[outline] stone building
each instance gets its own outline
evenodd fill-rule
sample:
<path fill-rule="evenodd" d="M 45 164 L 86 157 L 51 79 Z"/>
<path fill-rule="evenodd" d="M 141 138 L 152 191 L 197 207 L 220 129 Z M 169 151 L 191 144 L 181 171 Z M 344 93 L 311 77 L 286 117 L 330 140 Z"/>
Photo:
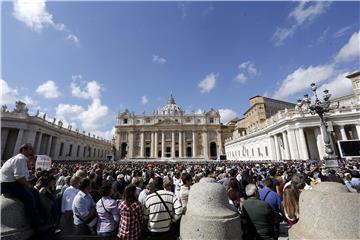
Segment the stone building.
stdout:
<path fill-rule="evenodd" d="M 40 155 L 48 155 L 54 160 L 106 160 L 108 155 L 113 155 L 113 146 L 111 142 L 99 138 L 89 133 L 81 132 L 77 129 L 73 130 L 71 125 L 65 127 L 60 119 L 56 124 L 56 118 L 52 122 L 46 121 L 46 114 L 39 118 L 38 113 L 34 116 L 30 116 L 25 103 L 18 101 L 13 111 L 8 111 L 6 105 L 2 106 L 1 113 L 1 159 L 6 160 L 18 153 L 19 148 L 21 144 L 28 143 L 32 144 L 36 153 Z"/>
<path fill-rule="evenodd" d="M 295 104 L 279 100 L 261 96 L 257 95 L 249 99 L 250 103 L 250 107 L 244 112 L 244 117 L 238 120 L 236 124 L 236 130 L 239 134 L 244 135 L 253 131 L 257 129 L 259 125 L 263 123 L 267 119 L 276 114 L 278 111 L 295 107 Z"/>
<path fill-rule="evenodd" d="M 228 127 L 221 125 L 219 112 L 211 108 L 201 113 L 187 113 L 176 104 L 172 95 L 168 99 L 167 105 L 158 110 L 154 111 L 152 115 L 136 115 L 127 109 L 118 115 L 116 129 L 115 145 L 120 158 L 136 159 L 149 158 L 155 159 L 157 158 L 180 159 L 184 158 L 189 159 L 219 159 L 220 155 L 224 153 L 223 148 L 224 137 L 230 134 Z"/>
<path fill-rule="evenodd" d="M 227 159 L 234 160 L 296 160 L 323 159 L 325 155 L 323 137 L 323 133 L 320 127 L 320 118 L 316 115 L 300 113 L 293 108 L 279 111 L 274 115 L 267 119 L 247 133 L 241 132 L 237 129 L 233 132 L 233 136 L 225 140 L 225 150 Z M 349 140 L 360 139 L 360 72 L 347 76 L 352 82 L 354 94 L 349 95 L 331 100 L 333 105 L 338 105 L 339 107 L 326 114 L 325 118 L 328 124 L 328 129 L 336 155 L 339 156 L 339 150 L 337 144 L 337 140 Z"/>

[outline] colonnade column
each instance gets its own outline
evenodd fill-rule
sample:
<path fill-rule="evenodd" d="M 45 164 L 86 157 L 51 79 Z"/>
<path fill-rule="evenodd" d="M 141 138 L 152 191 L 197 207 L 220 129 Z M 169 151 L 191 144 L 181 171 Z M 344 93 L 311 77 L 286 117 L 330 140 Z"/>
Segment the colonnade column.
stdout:
<path fill-rule="evenodd" d="M 129 141 L 128 150 L 128 156 L 126 157 L 130 158 L 133 158 L 133 144 L 134 146 L 133 142 L 134 142 L 133 132 L 131 132 L 133 131 L 129 132 L 129 136 L 128 141 Z"/>
<path fill-rule="evenodd" d="M 204 131 L 203 134 L 203 143 L 204 155 L 205 159 L 209 159 L 208 146 L 208 136 L 207 131 Z"/>
<path fill-rule="evenodd" d="M 53 136 L 50 135 L 49 138 L 47 147 L 45 155 L 46 153 L 49 157 L 50 155 L 51 146 L 52 142 Z"/>
<path fill-rule="evenodd" d="M 223 154 L 223 150 L 221 132 L 219 132 L 221 131 L 217 132 L 217 140 L 218 148 L 217 155 L 217 159 L 220 159 L 220 155 Z"/>
<path fill-rule="evenodd" d="M 360 139 L 360 124 L 356 124 L 358 125 L 355 125 L 358 139 Z"/>
<path fill-rule="evenodd" d="M 270 136 L 271 151 L 272 159 L 272 160 L 276 160 L 277 157 L 275 143 L 275 136 Z"/>
<path fill-rule="evenodd" d="M 179 135 L 179 158 L 182 158 L 183 156 L 182 149 L 183 151 L 183 146 L 182 142 L 183 144 L 182 135 L 183 134 L 180 130 Z"/>
<path fill-rule="evenodd" d="M 171 149 L 171 157 L 174 158 L 175 158 L 175 132 L 172 132 L 172 140 L 171 144 L 172 142 Z"/>
<path fill-rule="evenodd" d="M 196 140 L 197 140 L 196 136 L 196 132 L 194 130 L 192 133 L 192 144 L 193 142 L 192 147 L 192 157 L 196 157 L 197 156 L 196 145 Z"/>
<path fill-rule="evenodd" d="M 1 129 L 1 156 L 2 158 L 5 148 L 5 144 L 6 144 L 9 132 L 9 129 L 8 128 L 5 128 Z"/>
<path fill-rule="evenodd" d="M 339 127 L 340 127 L 341 136 L 342 140 L 348 140 L 346 134 L 345 130 L 344 125 L 340 125 Z"/>
<path fill-rule="evenodd" d="M 39 153 L 40 149 L 42 140 L 42 135 L 43 135 L 40 131 L 39 133 L 39 137 L 37 143 L 36 150 L 35 154 L 40 154 L 40 151 Z"/>
<path fill-rule="evenodd" d="M 24 131 L 23 129 L 19 129 L 18 135 L 17 138 L 14 149 L 13 156 L 15 156 L 19 151 L 19 149 L 22 143 L 22 140 Z"/>
<path fill-rule="evenodd" d="M 285 156 L 284 156 L 286 160 L 290 160 L 291 158 L 291 154 L 289 148 L 288 137 L 286 131 L 282 132 L 282 133 L 284 148 Z"/>
<path fill-rule="evenodd" d="M 150 157 L 153 158 L 154 158 L 154 132 L 151 132 L 151 136 L 150 149 Z"/>
<path fill-rule="evenodd" d="M 281 160 L 279 145 L 277 136 L 275 135 L 274 134 L 275 152 L 276 156 L 276 160 L 279 161 Z"/>
<path fill-rule="evenodd" d="M 301 149 L 301 155 L 303 159 L 301 160 L 307 160 L 309 159 L 309 155 L 308 152 L 306 142 L 304 130 L 303 128 L 299 128 L 299 137 Z"/>
<path fill-rule="evenodd" d="M 158 158 L 158 132 L 155 132 L 154 135 L 154 157 L 157 158 Z"/>
<path fill-rule="evenodd" d="M 289 148 L 292 161 L 293 160 L 295 160 L 300 159 L 298 155 L 297 147 L 296 144 L 297 144 L 295 139 L 294 130 L 287 130 L 287 134 L 288 138 Z"/>
<path fill-rule="evenodd" d="M 315 127 L 314 130 L 314 132 L 316 140 L 319 156 L 320 159 L 323 159 L 325 154 L 325 150 L 323 137 L 323 133 L 321 128 L 319 127 Z"/>
<path fill-rule="evenodd" d="M 162 148 L 161 153 L 161 157 L 164 158 L 165 156 L 165 134 L 166 133 L 162 132 L 162 142 L 161 140 L 162 146 L 161 145 Z"/>

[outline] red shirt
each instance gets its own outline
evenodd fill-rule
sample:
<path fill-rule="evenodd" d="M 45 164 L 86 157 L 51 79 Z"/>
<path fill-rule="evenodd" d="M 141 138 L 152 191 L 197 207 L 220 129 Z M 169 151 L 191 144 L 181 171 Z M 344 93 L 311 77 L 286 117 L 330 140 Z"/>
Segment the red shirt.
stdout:
<path fill-rule="evenodd" d="M 120 217 L 118 235 L 117 233 L 118 238 L 122 239 L 123 240 L 139 240 L 141 237 L 141 229 L 144 222 L 143 212 L 143 208 L 140 202 L 136 201 L 129 206 L 128 207 L 124 201 L 120 201 L 118 208 Z"/>

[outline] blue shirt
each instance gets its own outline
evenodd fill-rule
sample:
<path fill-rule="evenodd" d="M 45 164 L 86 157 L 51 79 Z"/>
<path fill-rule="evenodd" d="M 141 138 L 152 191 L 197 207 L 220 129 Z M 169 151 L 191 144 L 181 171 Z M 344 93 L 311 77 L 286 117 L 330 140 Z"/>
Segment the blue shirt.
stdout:
<path fill-rule="evenodd" d="M 280 197 L 277 193 L 266 187 L 263 188 L 259 190 L 260 200 L 262 200 L 268 203 L 275 212 L 279 212 L 280 210 L 281 205 L 281 201 Z M 266 194 L 267 194 L 265 201 L 264 199 Z"/>

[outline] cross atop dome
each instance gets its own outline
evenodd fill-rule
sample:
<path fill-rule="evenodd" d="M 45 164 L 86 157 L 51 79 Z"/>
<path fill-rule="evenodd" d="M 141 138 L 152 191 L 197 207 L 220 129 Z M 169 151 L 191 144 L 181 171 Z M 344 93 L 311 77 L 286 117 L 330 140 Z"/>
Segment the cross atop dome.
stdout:
<path fill-rule="evenodd" d="M 171 94 L 168 99 L 168 104 L 176 104 L 172 94 Z"/>

